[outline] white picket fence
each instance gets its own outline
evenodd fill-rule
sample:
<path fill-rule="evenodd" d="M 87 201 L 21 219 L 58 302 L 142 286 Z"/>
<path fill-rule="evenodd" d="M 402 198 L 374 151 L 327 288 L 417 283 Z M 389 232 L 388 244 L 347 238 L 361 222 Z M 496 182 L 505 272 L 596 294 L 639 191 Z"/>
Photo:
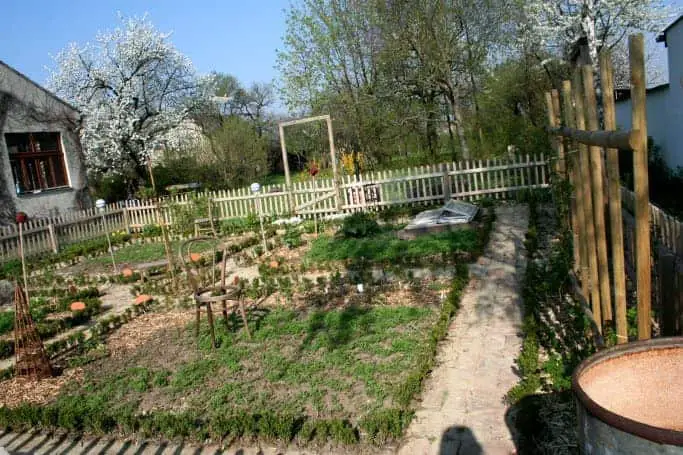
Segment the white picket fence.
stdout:
<path fill-rule="evenodd" d="M 329 178 L 292 183 L 290 190 L 283 185 L 265 185 L 257 196 L 247 188 L 200 193 L 211 205 L 213 217 L 220 220 L 243 217 L 257 213 L 259 201 L 264 215 L 277 216 L 294 213 L 306 217 L 364 210 L 379 211 L 387 207 L 401 205 L 415 206 L 432 204 L 451 198 L 473 201 L 483 198 L 504 199 L 512 197 L 517 191 L 548 187 L 548 163 L 545 156 L 526 156 L 507 160 L 470 160 L 394 170 L 363 173 L 359 176 L 344 176 L 339 183 L 339 202 L 333 180 Z M 173 222 L 171 204 L 188 204 L 194 195 L 183 194 L 159 200 L 127 200 L 108 205 L 102 213 L 94 209 L 74 212 L 50 219 L 31 220 L 24 225 L 23 234 L 25 251 L 27 255 L 49 251 L 57 251 L 60 246 L 102 236 L 106 232 L 125 230 L 135 232 L 142 230 L 144 226 Z M 17 257 L 19 238 L 17 226 L 0 227 L 0 261 Z"/>

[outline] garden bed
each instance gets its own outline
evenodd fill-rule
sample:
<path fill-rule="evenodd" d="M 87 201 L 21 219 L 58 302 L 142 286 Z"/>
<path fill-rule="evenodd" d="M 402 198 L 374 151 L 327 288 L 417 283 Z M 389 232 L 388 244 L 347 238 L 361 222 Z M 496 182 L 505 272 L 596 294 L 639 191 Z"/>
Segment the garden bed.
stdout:
<path fill-rule="evenodd" d="M 264 256 L 257 243 L 232 251 L 244 255 L 247 264 L 232 263 L 230 272 L 242 277 L 247 270 L 256 276 L 239 281 L 251 303 L 259 298 L 260 305 L 247 310 L 252 337 L 248 337 L 239 317 L 216 318 L 217 348 L 212 348 L 204 313 L 198 340 L 194 336 L 194 310 L 180 310 L 152 313 L 128 322 L 109 335 L 60 358 L 70 379 L 45 388 L 45 395 L 0 407 L 0 425 L 17 430 L 33 427 L 101 434 L 222 441 L 255 438 L 300 444 L 376 444 L 399 438 L 412 417 L 413 402 L 421 388 L 422 382 L 433 366 L 438 341 L 444 336 L 469 276 L 465 264 L 482 250 L 491 226 L 491 218 L 477 228 L 405 241 L 395 238 L 395 229 L 384 227 L 362 238 L 346 239 L 327 231 L 318 238 L 289 229 Z M 435 262 L 452 270 L 451 278 L 416 278 L 407 273 L 398 279 L 356 275 L 359 257 L 371 265 L 391 263 L 396 267 Z M 208 263 L 202 263 L 197 277 L 204 280 L 214 276 Z M 152 285 L 160 289 L 166 284 L 142 283 L 131 289 L 137 293 Z M 0 400 L 3 387 L 18 387 L 16 382 L 0 382 Z"/>

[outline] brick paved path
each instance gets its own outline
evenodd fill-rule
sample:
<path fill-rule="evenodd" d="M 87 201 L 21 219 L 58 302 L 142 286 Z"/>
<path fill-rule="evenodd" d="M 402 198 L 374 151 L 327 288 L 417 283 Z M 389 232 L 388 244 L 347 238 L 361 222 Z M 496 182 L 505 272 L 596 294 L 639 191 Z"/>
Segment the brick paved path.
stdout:
<path fill-rule="evenodd" d="M 516 452 L 505 417 L 507 408 L 503 401 L 504 394 L 520 380 L 514 372 L 514 360 L 521 349 L 521 307 L 520 286 L 526 259 L 523 243 L 528 224 L 528 211 L 526 206 L 506 206 L 496 209 L 497 218 L 491 238 L 483 256 L 471 268 L 471 280 L 461 302 L 461 307 L 449 330 L 447 337 L 440 347 L 435 370 L 426 382 L 422 402 L 408 430 L 404 443 L 399 451 L 399 455 L 478 455 L 482 454 L 505 455 Z"/>

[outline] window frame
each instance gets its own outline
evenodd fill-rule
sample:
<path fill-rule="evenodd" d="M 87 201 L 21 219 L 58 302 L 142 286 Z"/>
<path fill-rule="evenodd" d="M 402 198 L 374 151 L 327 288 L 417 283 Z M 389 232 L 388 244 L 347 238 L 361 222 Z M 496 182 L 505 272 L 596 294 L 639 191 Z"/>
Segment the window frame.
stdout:
<path fill-rule="evenodd" d="M 40 132 L 5 132 L 4 137 L 15 189 L 19 186 L 20 190 L 16 196 L 36 194 L 70 187 L 69 175 L 63 145 L 61 131 L 42 131 Z M 11 153 L 8 143 L 8 135 L 25 136 L 28 151 Z M 36 135 L 55 135 L 55 149 L 41 150 Z M 41 158 L 47 168 L 44 177 L 41 168 Z M 35 169 L 29 170 L 30 161 Z M 17 175 L 17 168 L 20 169 L 21 175 Z M 28 190 L 28 182 L 33 189 Z M 32 178 L 31 173 L 35 178 L 35 183 Z M 63 182 L 63 184 L 56 183 Z"/>

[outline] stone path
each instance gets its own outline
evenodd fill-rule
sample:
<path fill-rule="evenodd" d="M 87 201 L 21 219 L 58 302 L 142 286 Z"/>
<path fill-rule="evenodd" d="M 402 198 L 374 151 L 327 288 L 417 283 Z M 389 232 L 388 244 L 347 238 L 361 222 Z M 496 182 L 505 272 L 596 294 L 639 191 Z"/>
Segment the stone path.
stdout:
<path fill-rule="evenodd" d="M 525 253 L 523 243 L 528 224 L 528 209 L 524 206 L 509 206 L 496 209 L 497 218 L 488 247 L 477 263 L 471 266 L 471 280 L 461 302 L 461 307 L 449 330 L 447 337 L 439 348 L 436 367 L 425 385 L 421 404 L 407 432 L 406 439 L 399 451 L 400 455 L 448 455 L 515 454 L 515 448 L 506 418 L 507 407 L 503 401 L 504 394 L 520 380 L 515 373 L 514 361 L 521 348 L 521 306 L 520 285 L 525 267 Z"/>
<path fill-rule="evenodd" d="M 444 342 L 440 345 L 436 368 L 426 382 L 421 404 L 409 428 L 404 442 L 398 450 L 398 455 L 507 455 L 516 453 L 506 416 L 507 408 L 503 401 L 504 394 L 519 380 L 514 371 L 514 361 L 521 347 L 521 308 L 520 285 L 525 264 L 524 238 L 528 222 L 528 212 L 525 206 L 503 206 L 496 210 L 497 218 L 490 242 L 480 260 L 470 268 L 472 278 L 462 299 L 461 307 Z M 11 455 L 38 454 L 131 454 L 138 455 L 185 454 L 276 455 L 333 454 L 328 450 L 299 450 L 291 448 L 284 450 L 272 446 L 221 448 L 213 446 L 198 447 L 179 444 L 122 441 L 109 438 L 73 439 L 66 436 L 26 433 L 20 434 L 0 433 L 0 447 L 6 448 Z M 370 451 L 373 455 L 396 453 L 392 449 Z M 344 454 L 357 453 L 349 450 L 338 452 Z"/>

